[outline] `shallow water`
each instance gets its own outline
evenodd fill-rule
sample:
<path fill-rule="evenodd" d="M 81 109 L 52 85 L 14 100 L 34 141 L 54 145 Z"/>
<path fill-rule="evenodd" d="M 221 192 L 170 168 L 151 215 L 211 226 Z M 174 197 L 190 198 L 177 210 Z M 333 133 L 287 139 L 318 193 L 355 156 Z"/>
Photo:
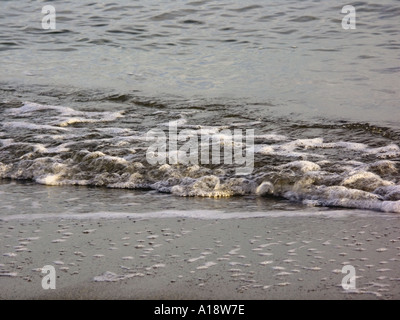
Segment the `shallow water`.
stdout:
<path fill-rule="evenodd" d="M 377 4 L 370 1 L 356 2 L 357 30 L 343 30 L 341 8 L 348 3 L 344 1 L 327 2 L 303 1 L 231 1 L 153 1 L 139 2 L 125 1 L 111 2 L 67 1 L 53 2 L 57 16 L 56 31 L 41 30 L 41 8 L 45 3 L 26 1 L 2 1 L 0 5 L 0 60 L 2 65 L 1 80 L 15 84 L 36 84 L 113 89 L 120 93 L 137 93 L 162 100 L 169 96 L 176 96 L 188 99 L 221 98 L 224 105 L 227 99 L 232 99 L 240 105 L 249 101 L 270 104 L 274 107 L 264 109 L 263 115 L 291 112 L 360 121 L 384 121 L 398 124 L 399 74 L 400 5 L 395 1 L 381 1 Z"/>
<path fill-rule="evenodd" d="M 57 14 L 57 26 L 55 31 L 41 29 L 41 2 L 21 1 L 2 1 L 0 5 L 0 178 L 27 181 L 56 186 L 59 194 L 49 205 L 55 213 L 57 206 L 69 208 L 62 200 L 72 186 L 98 187 L 85 192 L 94 193 L 99 208 L 106 206 L 101 200 L 106 193 L 107 203 L 120 203 L 120 188 L 145 200 L 146 207 L 154 210 L 166 203 L 173 209 L 185 209 L 204 205 L 238 211 L 258 211 L 299 207 L 341 207 L 400 213 L 399 137 L 400 133 L 399 92 L 399 4 L 395 1 L 383 1 L 378 4 L 367 1 L 354 3 L 357 14 L 357 30 L 342 30 L 341 23 L 343 2 L 247 1 L 198 1 L 190 2 L 174 1 L 119 2 L 53 1 Z M 193 136 L 205 132 L 222 136 L 223 130 L 254 129 L 254 169 L 247 176 L 236 176 L 234 165 L 223 163 L 215 165 L 150 165 L 145 157 L 149 146 L 145 133 L 152 129 L 167 130 L 168 121 L 176 121 L 178 130 L 190 129 Z M 22 205 L 17 191 L 15 199 L 0 209 L 8 214 Z M 175 196 L 231 197 L 227 199 L 180 198 Z M 80 199 L 80 207 L 93 210 L 89 200 Z M 37 185 L 23 185 L 33 193 L 41 191 Z M 24 212 L 45 210 L 27 206 Z"/>
<path fill-rule="evenodd" d="M 154 191 L 142 191 L 121 189 L 93 188 L 70 186 L 59 187 L 39 185 L 31 182 L 11 181 L 4 180 L 0 182 L 1 212 L 0 221 L 21 221 L 59 219 L 71 220 L 124 219 L 176 218 L 181 219 L 192 218 L 206 220 L 223 220 L 227 219 L 311 217 L 331 219 L 351 219 L 359 217 L 368 218 L 376 217 L 383 218 L 398 218 L 396 213 L 385 213 L 374 211 L 339 208 L 318 208 L 308 206 L 282 199 L 251 196 L 216 199 L 207 197 L 174 197 Z"/>

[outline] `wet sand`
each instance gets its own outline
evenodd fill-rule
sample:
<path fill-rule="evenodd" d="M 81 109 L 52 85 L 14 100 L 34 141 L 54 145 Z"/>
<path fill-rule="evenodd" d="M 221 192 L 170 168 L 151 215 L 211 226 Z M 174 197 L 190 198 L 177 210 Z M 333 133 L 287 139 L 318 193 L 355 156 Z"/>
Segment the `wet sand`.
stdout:
<path fill-rule="evenodd" d="M 400 299 L 400 227 L 397 216 L 383 217 L 350 216 L 337 218 L 312 216 L 308 217 L 285 217 L 206 220 L 183 218 L 136 219 L 132 218 L 110 220 L 104 219 L 83 220 L 65 219 L 0 221 L 0 299 L 342 299 Z M 44 290 L 41 284 L 43 275 L 40 269 L 47 264 L 56 267 L 56 290 Z M 344 265 L 353 265 L 356 271 L 356 290 L 346 291 L 340 285 L 345 274 L 341 272 Z"/>

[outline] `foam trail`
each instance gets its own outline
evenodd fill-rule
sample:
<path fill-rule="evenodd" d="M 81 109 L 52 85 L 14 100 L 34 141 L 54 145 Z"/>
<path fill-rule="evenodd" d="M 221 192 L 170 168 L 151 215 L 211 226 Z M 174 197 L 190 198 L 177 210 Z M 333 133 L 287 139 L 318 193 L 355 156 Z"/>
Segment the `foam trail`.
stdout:
<path fill-rule="evenodd" d="M 98 212 L 75 214 L 68 213 L 50 214 L 19 214 L 4 216 L 1 217 L 0 221 L 25 221 L 61 219 L 65 220 L 116 219 L 145 219 L 154 218 L 163 219 L 190 218 L 202 220 L 229 219 L 269 218 L 296 217 L 302 217 L 323 216 L 333 218 L 342 218 L 348 216 L 375 216 L 373 215 L 385 216 L 381 213 L 374 213 L 370 211 L 360 210 L 327 210 L 323 211 L 319 210 L 315 211 L 311 210 L 287 211 L 250 212 L 228 212 L 213 210 L 194 210 L 190 211 L 184 210 L 167 210 L 163 211 L 156 211 L 144 213 L 120 212 Z"/>

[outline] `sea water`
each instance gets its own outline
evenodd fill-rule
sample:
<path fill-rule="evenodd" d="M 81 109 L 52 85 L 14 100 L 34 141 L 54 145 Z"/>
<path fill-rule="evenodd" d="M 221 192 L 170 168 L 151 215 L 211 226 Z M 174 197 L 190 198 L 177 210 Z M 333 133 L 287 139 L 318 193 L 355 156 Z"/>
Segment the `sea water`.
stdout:
<path fill-rule="evenodd" d="M 342 25 L 344 1 L 152 1 L 69 1 L 51 1 L 56 13 L 56 29 L 42 29 L 44 2 L 22 1 L 1 1 L 0 7 L 0 212 L 2 216 L 81 215 L 87 217 L 94 214 L 117 216 L 149 213 L 174 216 L 223 217 L 229 212 L 234 217 L 280 214 L 333 212 L 339 215 L 340 209 L 355 213 L 360 209 L 384 213 L 400 213 L 400 104 L 400 55 L 400 5 L 395 1 L 361 1 L 353 4 L 356 14 L 356 29 L 344 29 Z M 249 174 L 237 175 L 237 165 L 228 161 L 188 163 L 150 163 L 148 132 L 155 129 L 167 133 L 172 122 L 178 133 L 184 131 L 192 136 L 219 136 L 221 151 L 227 144 L 226 132 L 252 130 L 252 147 L 245 149 L 254 160 Z"/>

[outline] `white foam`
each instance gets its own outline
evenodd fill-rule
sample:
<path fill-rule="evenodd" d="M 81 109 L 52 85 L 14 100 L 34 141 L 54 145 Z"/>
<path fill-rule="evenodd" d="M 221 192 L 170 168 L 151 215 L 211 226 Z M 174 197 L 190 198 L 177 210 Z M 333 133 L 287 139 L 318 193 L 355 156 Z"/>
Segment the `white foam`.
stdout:
<path fill-rule="evenodd" d="M 383 200 L 388 200 L 395 201 L 400 200 L 400 185 L 396 185 L 392 186 L 386 186 L 377 188 L 374 192 L 375 193 L 383 197 L 385 199 Z"/>
<path fill-rule="evenodd" d="M 364 171 L 359 171 L 348 177 L 343 180 L 341 184 L 351 188 L 355 188 L 360 190 L 373 191 L 379 187 L 386 186 L 391 186 L 395 184 L 392 182 L 383 180 L 382 178 L 375 174 L 370 172 Z"/>
<path fill-rule="evenodd" d="M 86 112 L 82 114 L 85 116 L 83 117 L 77 117 L 69 118 L 57 123 L 58 125 L 62 127 L 66 127 L 70 125 L 82 123 L 89 123 L 110 122 L 114 121 L 117 119 L 123 117 L 123 112 L 112 112 L 94 113 Z"/>
<path fill-rule="evenodd" d="M 106 128 L 97 128 L 96 131 L 97 131 L 112 135 L 120 135 L 131 134 L 132 132 L 132 130 L 127 128 L 122 128 L 108 127 Z"/>
<path fill-rule="evenodd" d="M 283 135 L 275 134 L 265 134 L 263 135 L 254 135 L 254 139 L 260 139 L 272 141 L 284 141 L 288 139 L 289 138 Z"/>
<path fill-rule="evenodd" d="M 197 135 L 205 137 L 211 137 L 215 134 L 218 134 L 221 129 L 220 127 L 206 127 L 200 126 L 199 130 L 198 128 L 197 131 Z"/>
<path fill-rule="evenodd" d="M 63 131 L 67 131 L 68 129 L 55 126 L 47 125 L 38 125 L 33 123 L 18 121 L 14 121 L 16 122 L 5 122 L 3 123 L 3 127 L 10 129 L 20 129 L 39 130 L 48 130 Z"/>
<path fill-rule="evenodd" d="M 213 210 L 197 210 L 185 211 L 175 210 L 157 211 L 145 213 L 119 212 L 97 212 L 76 214 L 70 213 L 48 214 L 20 214 L 1 216 L 0 221 L 25 221 L 54 219 L 77 220 L 104 219 L 151 219 L 190 218 L 202 220 L 229 219 L 242 219 L 265 218 L 277 218 L 288 217 L 292 218 L 301 217 L 321 217 L 342 218 L 348 216 L 372 216 L 376 215 L 383 216 L 383 213 L 374 213 L 373 211 L 357 210 L 310 210 L 287 211 L 250 212 L 228 212 Z"/>
<path fill-rule="evenodd" d="M 367 145 L 361 143 L 357 143 L 341 141 L 340 142 L 330 143 L 325 143 L 320 147 L 327 148 L 343 148 L 356 151 L 366 150 L 367 149 Z"/>
<path fill-rule="evenodd" d="M 319 171 L 322 169 L 321 168 L 318 164 L 308 161 L 295 161 L 281 166 L 282 169 L 285 169 L 298 170 L 304 173 L 311 171 Z"/>
<path fill-rule="evenodd" d="M 6 112 L 13 115 L 24 116 L 30 116 L 33 112 L 49 110 L 54 110 L 65 115 L 71 115 L 79 113 L 71 108 L 67 107 L 57 106 L 43 105 L 36 103 L 29 102 L 25 102 L 23 106 L 19 108 L 15 108 L 9 109 Z"/>
<path fill-rule="evenodd" d="M 180 196 L 225 197 L 240 195 L 277 196 L 303 203 L 311 207 L 322 206 L 337 206 L 377 210 L 385 212 L 399 212 L 400 193 L 397 162 L 382 159 L 400 156 L 400 148 L 395 144 L 379 147 L 371 147 L 366 144 L 343 141 L 325 143 L 323 138 L 289 140 L 286 136 L 273 133 L 253 136 L 264 144 L 256 144 L 251 152 L 258 153 L 256 164 L 252 174 L 241 178 L 235 176 L 230 165 L 222 164 L 217 168 L 200 164 L 191 166 L 166 164 L 150 166 L 144 155 L 146 135 L 142 135 L 131 129 L 114 126 L 99 128 L 92 126 L 88 128 L 64 128 L 75 123 L 92 123 L 113 121 L 123 116 L 124 112 L 97 112 L 77 111 L 67 107 L 48 106 L 27 102 L 21 108 L 5 109 L 6 121 L 2 127 L 6 129 L 42 130 L 47 132 L 32 133 L 35 143 L 18 142 L 18 137 L 1 132 L 0 149 L 0 178 L 29 179 L 45 185 L 78 185 L 101 186 L 112 188 L 148 188 Z M 222 131 L 232 126 L 207 127 L 189 124 L 183 113 L 180 119 L 166 123 L 193 129 L 194 134 L 199 133 L 217 137 L 215 143 L 224 143 L 230 139 L 229 133 Z M 30 118 L 47 125 L 41 125 L 29 122 Z M 328 159 L 328 155 L 341 152 L 347 156 L 334 155 Z M 186 156 L 186 152 L 179 150 L 178 157 Z M 235 123 L 234 127 L 252 125 Z M 263 168 L 263 157 L 267 161 Z M 112 138 L 103 135 L 115 135 Z M 170 157 L 167 151 L 165 157 Z"/>
<path fill-rule="evenodd" d="M 399 157 L 400 155 L 400 149 L 398 145 L 392 144 L 384 147 L 374 148 L 372 148 L 367 150 L 367 153 L 376 155 L 379 158 L 388 158 Z"/>
<path fill-rule="evenodd" d="M 253 149 L 255 153 L 259 153 L 263 154 L 274 155 L 290 158 L 297 158 L 306 159 L 307 157 L 324 158 L 324 156 L 319 154 L 311 153 L 306 152 L 307 149 L 320 148 L 324 146 L 322 138 L 317 138 L 313 139 L 300 139 L 281 144 L 268 145 L 262 144 L 255 145 Z M 273 136 L 269 137 L 274 141 L 280 141 L 287 140 L 286 137 L 277 135 L 274 140 Z"/>
<path fill-rule="evenodd" d="M 274 146 L 268 145 L 255 145 L 253 148 L 253 152 L 255 153 L 259 153 L 267 155 L 271 155 L 274 154 L 275 150 Z"/>
<path fill-rule="evenodd" d="M 0 163 L 0 177 L 4 176 L 7 171 L 9 170 L 10 166 L 8 165 L 6 165 L 1 162 Z"/>
<path fill-rule="evenodd" d="M 2 144 L 1 147 L 7 147 L 15 144 L 15 143 L 14 139 L 0 139 L 0 143 Z"/>
<path fill-rule="evenodd" d="M 264 181 L 258 186 L 256 190 L 256 194 L 261 196 L 266 195 L 273 194 L 274 192 L 274 187 L 272 183 L 268 181 Z"/>
<path fill-rule="evenodd" d="M 361 143 L 357 143 L 341 141 L 339 142 L 328 143 L 324 143 L 320 146 L 323 148 L 343 148 L 354 151 L 358 151 L 362 152 L 366 154 L 375 155 L 379 158 L 392 158 L 400 156 L 400 150 L 399 146 L 395 144 L 391 144 L 387 146 L 375 148 L 369 148 L 368 145 Z"/>

